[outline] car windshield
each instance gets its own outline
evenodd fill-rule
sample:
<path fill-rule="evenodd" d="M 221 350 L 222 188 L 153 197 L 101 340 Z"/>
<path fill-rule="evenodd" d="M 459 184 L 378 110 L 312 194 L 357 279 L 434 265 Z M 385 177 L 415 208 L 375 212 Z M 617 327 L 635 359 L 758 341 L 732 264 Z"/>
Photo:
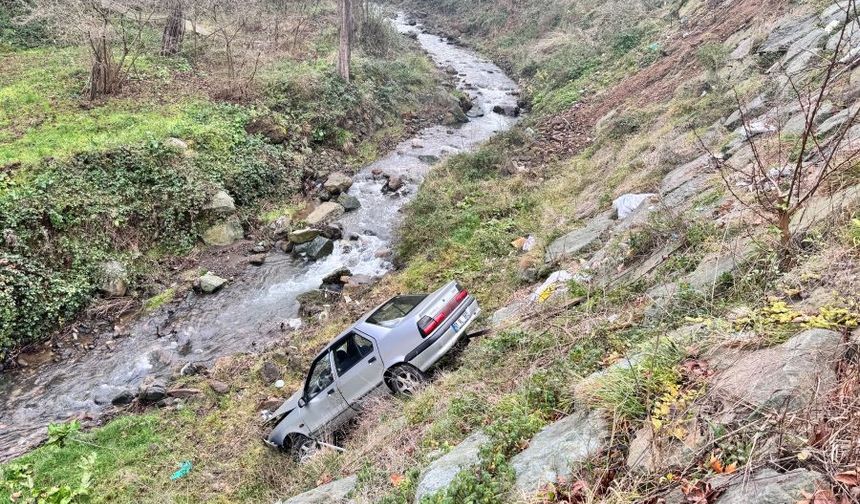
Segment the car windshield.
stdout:
<path fill-rule="evenodd" d="M 368 317 L 367 322 L 388 328 L 394 327 L 403 318 L 411 312 L 426 296 L 422 295 L 405 295 L 395 297 L 384 304 L 371 315 Z"/>

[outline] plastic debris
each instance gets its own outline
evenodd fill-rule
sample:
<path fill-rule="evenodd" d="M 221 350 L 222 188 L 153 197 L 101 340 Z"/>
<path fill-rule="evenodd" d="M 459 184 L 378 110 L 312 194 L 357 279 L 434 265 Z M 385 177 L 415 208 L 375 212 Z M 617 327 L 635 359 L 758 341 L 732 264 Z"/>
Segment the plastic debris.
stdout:
<path fill-rule="evenodd" d="M 530 297 L 530 301 L 541 303 L 545 301 L 557 291 L 557 284 L 573 279 L 573 275 L 568 272 L 563 270 L 559 270 L 551 274 L 542 285 L 537 288 Z"/>
<path fill-rule="evenodd" d="M 613 201 L 613 207 L 617 211 L 618 219 L 620 220 L 624 219 L 630 215 L 642 205 L 647 200 L 656 195 L 652 193 L 645 193 L 643 194 L 626 194 L 621 196 Z"/>
<path fill-rule="evenodd" d="M 536 244 L 536 240 L 534 236 L 530 235 L 529 235 L 525 241 L 522 247 L 522 251 L 528 252 L 532 250 L 535 246 Z"/>
<path fill-rule="evenodd" d="M 191 461 L 184 461 L 179 465 L 179 469 L 173 473 L 170 479 L 174 481 L 182 478 L 186 476 L 191 470 L 193 466 Z"/>

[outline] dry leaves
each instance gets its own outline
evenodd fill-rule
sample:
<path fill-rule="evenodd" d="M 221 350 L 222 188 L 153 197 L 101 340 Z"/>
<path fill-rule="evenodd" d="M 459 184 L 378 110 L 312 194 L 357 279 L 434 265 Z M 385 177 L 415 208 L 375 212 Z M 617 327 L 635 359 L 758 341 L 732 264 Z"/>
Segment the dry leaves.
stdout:
<path fill-rule="evenodd" d="M 714 472 L 718 474 L 730 474 L 734 473 L 737 469 L 736 463 L 732 463 L 725 465 L 720 459 L 713 455 L 712 454 L 706 466 Z"/>
<path fill-rule="evenodd" d="M 838 482 L 843 484 L 851 488 L 860 487 L 860 476 L 858 476 L 858 471 L 854 470 L 839 473 L 833 477 Z"/>
<path fill-rule="evenodd" d="M 685 498 L 685 502 L 692 504 L 710 504 L 716 501 L 719 493 L 707 482 L 702 481 L 692 482 L 684 481 L 681 486 L 681 490 Z"/>
<path fill-rule="evenodd" d="M 397 473 L 394 473 L 390 474 L 390 481 L 393 487 L 399 487 L 401 483 L 405 480 L 405 476 L 401 474 Z"/>
<path fill-rule="evenodd" d="M 832 491 L 819 488 L 814 493 L 802 492 L 804 498 L 796 503 L 799 504 L 851 504 L 847 497 L 843 496 L 842 498 L 837 500 Z"/>

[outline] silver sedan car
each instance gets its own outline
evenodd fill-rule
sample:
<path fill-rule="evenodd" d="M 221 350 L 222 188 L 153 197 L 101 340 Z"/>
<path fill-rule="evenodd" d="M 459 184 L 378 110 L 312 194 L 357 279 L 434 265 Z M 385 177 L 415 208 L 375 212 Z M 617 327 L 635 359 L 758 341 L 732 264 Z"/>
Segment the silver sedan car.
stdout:
<path fill-rule="evenodd" d="M 288 451 L 299 461 L 303 461 L 319 448 L 319 439 L 326 433 L 336 430 L 360 411 L 363 400 L 384 390 L 400 395 L 412 395 L 426 379 L 425 372 L 453 348 L 480 313 L 478 302 L 454 281 L 429 295 L 403 295 L 394 297 L 368 313 L 336 338 L 314 359 L 303 388 L 290 397 L 273 415 L 270 421 L 275 427 L 265 441 L 268 445 Z"/>

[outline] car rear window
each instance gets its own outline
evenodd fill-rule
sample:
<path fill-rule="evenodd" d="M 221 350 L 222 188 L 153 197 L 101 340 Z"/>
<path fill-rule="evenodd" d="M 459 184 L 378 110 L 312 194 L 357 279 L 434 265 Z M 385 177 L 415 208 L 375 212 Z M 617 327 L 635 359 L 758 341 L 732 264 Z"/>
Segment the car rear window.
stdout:
<path fill-rule="evenodd" d="M 394 327 L 403 318 L 411 312 L 426 296 L 422 295 L 406 295 L 394 297 L 384 304 L 372 314 L 368 317 L 367 322 L 377 325 L 389 328 Z"/>

